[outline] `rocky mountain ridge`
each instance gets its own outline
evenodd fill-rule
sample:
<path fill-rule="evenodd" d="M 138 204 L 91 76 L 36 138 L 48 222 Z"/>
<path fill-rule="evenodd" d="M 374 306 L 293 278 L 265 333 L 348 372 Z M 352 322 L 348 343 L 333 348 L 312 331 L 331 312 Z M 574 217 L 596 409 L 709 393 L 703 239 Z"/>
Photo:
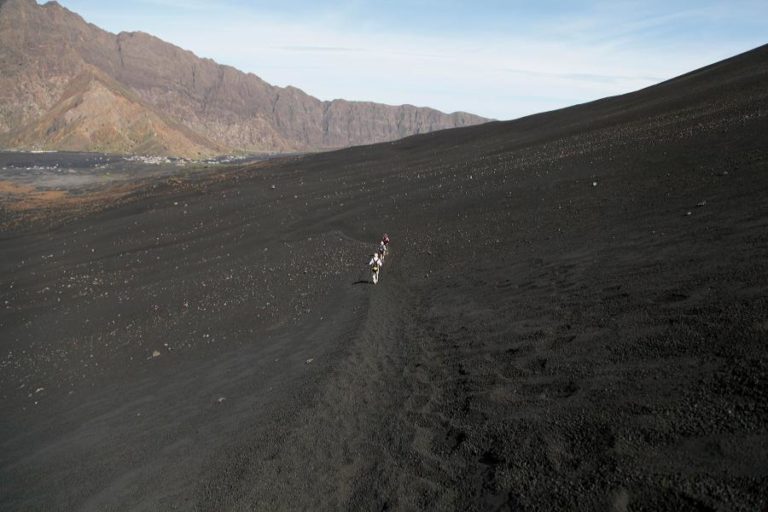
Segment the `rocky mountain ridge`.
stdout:
<path fill-rule="evenodd" d="M 264 152 L 316 151 L 393 140 L 419 133 L 482 123 L 488 120 L 466 113 L 445 114 L 433 109 L 340 100 L 321 101 L 296 88 L 272 86 L 255 75 L 205 59 L 143 32 L 112 34 L 84 21 L 81 17 L 52 1 L 40 6 L 33 0 L 2 0 L 0 10 L 0 148 L 27 149 L 90 150 L 110 152 L 156 154 L 195 157 L 234 151 Z"/>

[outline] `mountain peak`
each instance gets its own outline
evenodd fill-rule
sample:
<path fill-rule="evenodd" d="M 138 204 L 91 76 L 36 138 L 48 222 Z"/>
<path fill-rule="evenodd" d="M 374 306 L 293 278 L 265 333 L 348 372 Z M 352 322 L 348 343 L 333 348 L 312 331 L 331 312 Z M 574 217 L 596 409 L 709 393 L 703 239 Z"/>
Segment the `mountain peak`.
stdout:
<path fill-rule="evenodd" d="M 97 112 L 96 100 L 121 108 L 130 102 L 130 117 L 152 119 L 155 126 L 162 124 L 173 128 L 146 133 L 184 133 L 157 144 L 110 146 L 113 150 L 128 151 L 148 150 L 183 156 L 194 146 L 193 153 L 225 151 L 262 152 L 317 151 L 393 140 L 417 133 L 486 122 L 484 118 L 467 114 L 449 115 L 431 109 L 406 106 L 391 106 L 367 102 L 323 102 L 292 86 L 281 88 L 267 83 L 257 76 L 205 59 L 144 32 L 122 32 L 115 35 L 86 22 L 78 15 L 52 1 L 40 6 L 33 0 L 0 0 L 0 45 L 9 57 L 0 64 L 0 90 L 5 92 L 0 98 L 0 144 L 22 149 L 35 146 L 39 141 L 24 136 L 40 135 L 36 127 L 47 124 L 46 116 L 65 119 L 65 113 L 51 113 L 54 108 L 77 108 L 64 100 L 82 81 L 79 77 L 84 71 L 95 72 L 114 94 L 92 95 L 88 113 Z M 129 129 L 112 115 L 82 117 L 82 123 L 93 123 L 80 131 L 101 130 L 116 134 Z M 72 137 L 67 149 L 93 150 L 92 137 Z M 183 139 L 195 140 L 194 144 L 173 144 Z M 48 149 L 57 149 L 57 139 L 52 138 Z M 12 6 L 24 11 L 24 16 L 12 11 Z M 72 141 L 82 141 L 82 147 L 74 147 Z M 114 123 L 108 129 L 102 126 L 106 122 Z"/>
<path fill-rule="evenodd" d="M 36 0 L 0 0 L 0 7 L 6 6 L 24 9 L 53 8 L 66 9 L 60 5 L 57 1 L 51 0 L 42 5 L 38 4 Z"/>

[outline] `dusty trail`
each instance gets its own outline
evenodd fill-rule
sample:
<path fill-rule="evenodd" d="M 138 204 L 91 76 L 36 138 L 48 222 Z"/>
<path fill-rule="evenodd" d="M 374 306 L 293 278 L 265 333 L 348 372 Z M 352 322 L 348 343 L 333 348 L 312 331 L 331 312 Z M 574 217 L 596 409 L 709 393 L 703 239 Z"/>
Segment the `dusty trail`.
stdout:
<path fill-rule="evenodd" d="M 408 290 L 396 279 L 396 257 L 390 256 L 386 264 L 388 271 L 378 285 L 351 284 L 355 297 L 361 300 L 354 327 L 349 334 L 328 378 L 296 418 L 291 421 L 291 429 L 271 431 L 254 436 L 246 436 L 215 457 L 210 479 L 203 484 L 198 504 L 200 509 L 209 510 L 225 507 L 254 507 L 259 510 L 272 510 L 290 502 L 292 507 L 310 509 L 365 508 L 386 498 L 369 493 L 371 481 L 377 482 L 376 471 L 379 461 L 388 459 L 389 444 L 395 440 L 390 431 L 391 413 L 407 395 L 399 378 L 403 362 L 401 325 L 399 321 L 409 304 Z"/>

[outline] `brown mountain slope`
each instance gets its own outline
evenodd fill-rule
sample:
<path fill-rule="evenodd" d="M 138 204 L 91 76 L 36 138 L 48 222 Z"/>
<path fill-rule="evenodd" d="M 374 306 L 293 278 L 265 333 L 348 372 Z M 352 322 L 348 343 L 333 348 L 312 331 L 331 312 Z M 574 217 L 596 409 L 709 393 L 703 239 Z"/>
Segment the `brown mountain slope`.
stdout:
<path fill-rule="evenodd" d="M 145 33 L 122 33 L 115 35 L 100 29 L 54 2 L 39 6 L 32 0 L 6 0 L 0 4 L 0 140 L 15 141 L 15 147 L 31 147 L 42 144 L 40 140 L 24 138 L 21 134 L 38 134 L 41 127 L 36 126 L 54 105 L 60 104 L 65 90 L 85 70 L 97 70 L 134 95 L 133 102 L 147 110 L 141 116 L 162 118 L 167 125 L 171 119 L 198 134 L 202 152 L 218 152 L 226 148 L 248 151 L 295 151 L 318 150 L 392 140 L 413 134 L 482 123 L 487 119 L 464 113 L 444 114 L 433 109 L 338 100 L 323 102 L 294 87 L 276 88 L 256 76 L 204 59 Z M 178 147 L 169 139 L 149 145 L 166 148 L 163 153 L 187 154 L 188 147 Z M 116 136 L 113 151 L 138 152 L 137 147 L 118 143 Z M 83 120 L 81 130 L 96 131 Z M 114 125 L 115 134 L 121 133 L 125 126 Z M 94 146 L 85 145 L 77 149 L 98 149 Z M 126 140 L 133 140 L 135 135 L 125 134 Z"/>
<path fill-rule="evenodd" d="M 176 154 L 188 157 L 204 157 L 223 152 L 226 148 L 207 140 L 185 127 L 163 118 L 108 78 L 93 70 L 86 70 L 69 83 L 60 100 L 43 115 L 20 130 L 11 132 L 4 137 L 8 147 L 30 147 L 36 149 L 79 150 L 83 148 L 100 152 L 113 153 L 127 152 L 141 154 Z"/>

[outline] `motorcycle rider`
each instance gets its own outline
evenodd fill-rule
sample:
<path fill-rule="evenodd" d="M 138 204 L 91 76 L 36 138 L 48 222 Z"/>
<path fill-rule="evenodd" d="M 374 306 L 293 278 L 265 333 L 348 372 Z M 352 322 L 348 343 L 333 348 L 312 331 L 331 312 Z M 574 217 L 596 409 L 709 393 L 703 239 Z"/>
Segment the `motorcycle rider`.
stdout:
<path fill-rule="evenodd" d="M 374 253 L 371 258 L 369 262 L 369 267 L 371 268 L 372 276 L 372 280 L 373 284 L 377 284 L 379 276 L 379 272 L 382 266 L 383 266 L 383 262 L 381 258 L 378 253 Z"/>

